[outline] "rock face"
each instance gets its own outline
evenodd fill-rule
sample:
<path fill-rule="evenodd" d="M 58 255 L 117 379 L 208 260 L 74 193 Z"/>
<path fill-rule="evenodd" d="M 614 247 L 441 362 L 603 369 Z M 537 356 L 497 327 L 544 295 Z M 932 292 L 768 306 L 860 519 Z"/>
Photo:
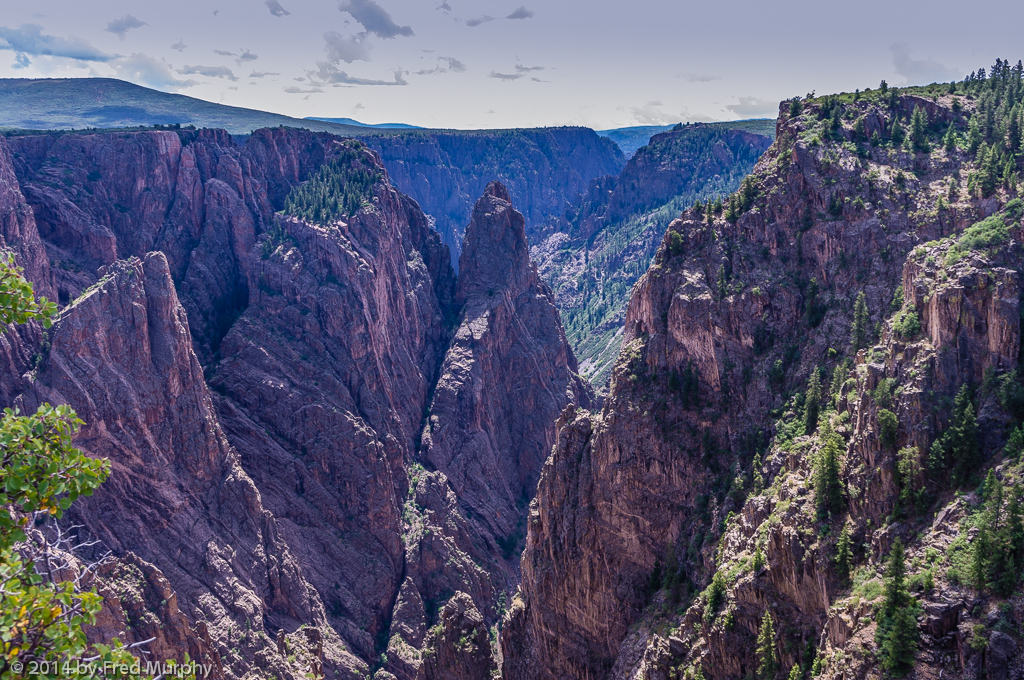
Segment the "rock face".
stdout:
<path fill-rule="evenodd" d="M 461 309 L 459 322 L 448 349 L 423 433 L 421 457 L 444 475 L 477 522 L 511 558 L 525 534 L 523 511 L 537 484 L 540 469 L 554 441 L 552 424 L 567 404 L 589 405 L 588 387 L 577 375 L 577 366 L 560 325 L 550 290 L 541 282 L 529 259 L 523 216 L 513 208 L 507 188 L 493 181 L 475 207 L 466 234 L 455 298 Z"/>
<path fill-rule="evenodd" d="M 964 384 L 979 385 L 974 407 L 980 421 L 978 445 L 1009 487 L 1021 483 L 1017 465 L 999 461 L 1011 426 L 1018 422 L 1007 394 L 1015 394 L 1019 333 L 1020 214 L 1007 207 L 1006 227 L 967 228 L 1007 204 L 1005 192 L 988 199 L 958 189 L 956 179 L 977 171 L 976 159 L 959 148 L 943 150 L 939 141 L 951 125 L 961 135 L 975 109 L 934 92 L 934 98 L 876 95 L 840 104 L 828 98 L 781 109 L 776 143 L 759 162 L 746 189 L 732 196 L 729 220 L 688 210 L 671 225 L 651 267 L 634 288 L 609 392 L 600 413 L 566 410 L 530 510 L 522 589 L 505 622 L 502 637 L 504 678 L 623 678 L 745 678 L 759 667 L 755 641 L 766 610 L 775 617 L 780 678 L 796 663 L 807 672 L 813 661 L 826 677 L 869 677 L 880 672 L 872 610 L 884 562 L 897 536 L 908 545 L 908 574 L 935 581 L 917 592 L 936 619 L 916 658 L 922 677 L 937 677 L 941 668 L 973 672 L 987 662 L 965 642 L 995 625 L 965 622 L 1009 617 L 1014 605 L 987 600 L 969 615 L 955 613 L 967 587 L 956 566 L 973 537 L 958 522 L 978 517 L 980 500 L 955 496 L 939 447 L 937 471 L 926 472 L 933 444 L 951 425 L 953 397 Z M 827 441 L 840 448 L 841 507 L 829 513 L 816 493 L 819 465 Z M 927 153 L 887 141 L 895 119 L 905 126 L 916 107 L 926 112 Z M 836 541 L 845 523 L 853 535 L 854 589 L 836 572 Z M 805 432 L 805 399 L 810 373 L 822 367 L 824 376 L 818 425 Z M 994 673 L 1004 673 L 1014 648 L 999 639 L 999 653 L 990 657 Z M 855 299 L 862 293 L 870 316 L 854 327 Z M 718 572 L 721 590 L 705 587 Z"/>
<path fill-rule="evenodd" d="M 683 210 L 698 200 L 707 201 L 734 191 L 772 141 L 768 136 L 732 129 L 698 124 L 658 134 L 632 156 L 618 176 L 594 180 L 588 191 L 572 209 L 549 221 L 532 241 L 531 256 L 537 263 L 542 277 L 552 287 L 558 305 L 565 318 L 568 337 L 581 364 L 581 372 L 603 392 L 620 347 L 627 304 L 633 286 L 650 264 L 670 222 Z"/>
<path fill-rule="evenodd" d="M 483 617 L 475 607 L 471 598 L 464 593 L 459 592 L 452 597 L 441 611 L 438 625 L 429 632 L 426 647 L 432 651 L 427 654 L 419 676 L 420 680 L 483 680 L 492 677 L 496 670 Z"/>
<path fill-rule="evenodd" d="M 72 508 L 72 519 L 116 557 L 97 577 L 108 604 L 90 634 L 95 639 L 148 640 L 155 656 L 193 655 L 215 666 L 217 677 L 240 678 L 257 671 L 281 677 L 392 677 L 409 680 L 427 672 L 424 658 L 458 660 L 460 638 L 427 635 L 446 611 L 454 628 L 483 632 L 467 676 L 493 668 L 488 628 L 498 622 L 515 576 L 524 511 L 553 438 L 555 417 L 567 403 L 589 403 L 549 294 L 529 263 L 522 216 L 512 210 L 507 190 L 493 189 L 480 204 L 499 200 L 470 229 L 466 279 L 457 288 L 449 251 L 418 205 L 390 185 L 378 155 L 362 146 L 324 134 L 279 129 L 255 131 L 242 148 L 220 130 L 11 137 L 11 155 L 0 145 L 0 197 L 4 202 L 3 236 L 40 290 L 53 290 L 64 304 L 58 324 L 45 336 L 31 327 L 7 332 L 4 405 L 70 404 L 87 423 L 76 443 L 86 452 L 111 459 L 114 473 L 97 494 Z M 279 213 L 292 189 L 338 158 L 376 178 L 355 213 L 319 225 Z M 434 410 L 446 427 L 435 458 L 423 427 Z M 454 447 L 474 442 L 490 467 L 484 470 Z M 536 407 L 530 420 L 514 409 L 519 399 Z M 488 484 L 499 494 L 493 502 L 473 495 Z"/>
<path fill-rule="evenodd" d="M 565 210 L 587 191 L 588 184 L 597 177 L 618 174 L 626 160 L 614 143 L 585 128 L 553 128 L 471 132 L 415 131 L 400 134 L 368 135 L 361 139 L 379 153 L 395 186 L 416 200 L 424 211 L 436 219 L 436 227 L 453 254 L 453 264 L 458 264 L 465 228 L 475 202 L 490 181 L 497 179 L 507 186 L 514 203 L 524 215 L 528 234 Z"/>
<path fill-rule="evenodd" d="M 279 535 L 274 518 L 263 507 L 259 491 L 242 470 L 237 455 L 220 428 L 199 362 L 192 349 L 187 317 L 177 298 L 164 254 L 152 252 L 143 262 L 135 258 L 114 263 L 103 275 L 101 283 L 63 312 L 51 335 L 51 346 L 28 391 L 18 399 L 26 411 L 43 402 L 70 404 L 86 423 L 75 443 L 91 455 L 110 459 L 113 467 L 111 478 L 96 494 L 73 507 L 72 520 L 116 554 L 126 556 L 124 565 L 140 565 L 129 553 L 144 554 L 162 574 L 149 577 L 170 584 L 193 621 L 204 621 L 225 638 L 216 641 L 226 645 L 231 630 L 261 624 L 273 629 L 326 624 L 323 607 L 315 591 L 302 579 L 300 567 Z M 247 673 L 252 659 L 225 659 L 235 676 Z M 333 661 L 354 670 L 359 664 L 346 653 Z M 253 637 L 251 652 L 261 648 L 259 637 Z"/>

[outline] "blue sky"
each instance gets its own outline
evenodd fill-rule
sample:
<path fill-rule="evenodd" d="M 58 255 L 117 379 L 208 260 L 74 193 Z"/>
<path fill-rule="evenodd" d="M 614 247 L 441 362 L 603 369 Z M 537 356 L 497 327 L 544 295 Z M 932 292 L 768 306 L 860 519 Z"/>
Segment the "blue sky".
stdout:
<path fill-rule="evenodd" d="M 173 2 L 35 0 L 6 6 L 0 21 L 0 77 L 118 77 L 166 91 L 297 116 L 353 117 L 368 122 L 403 122 L 432 127 L 481 128 L 579 124 L 597 128 L 774 116 L 780 99 L 813 91 L 821 93 L 876 86 L 883 77 L 893 84 L 917 84 L 958 77 L 1001 56 L 1015 62 L 1024 56 L 1020 35 L 1024 4 L 981 0 L 970 3 L 865 0 L 856 4 L 782 0 L 773 3 L 739 0 L 708 2 L 538 0 L 180 0 Z"/>

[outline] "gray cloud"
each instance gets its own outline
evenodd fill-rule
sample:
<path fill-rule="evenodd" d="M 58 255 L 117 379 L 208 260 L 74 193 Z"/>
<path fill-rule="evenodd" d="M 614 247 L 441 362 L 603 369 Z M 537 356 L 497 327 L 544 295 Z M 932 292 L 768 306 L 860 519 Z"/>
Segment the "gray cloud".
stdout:
<path fill-rule="evenodd" d="M 281 17 L 290 15 L 290 12 L 283 8 L 278 0 L 266 0 L 265 4 L 271 14 L 276 17 Z"/>
<path fill-rule="evenodd" d="M 450 13 L 452 8 L 447 1 L 443 1 L 442 3 L 438 5 L 437 9 L 445 13 Z"/>
<path fill-rule="evenodd" d="M 461 73 L 467 71 L 464 63 L 457 59 L 450 57 L 438 57 L 436 66 L 432 69 L 416 71 L 416 75 L 430 75 L 450 72 Z"/>
<path fill-rule="evenodd" d="M 346 71 L 338 69 L 335 64 L 324 62 L 317 62 L 318 71 L 307 74 L 312 85 L 324 85 L 328 84 L 337 86 L 344 85 L 368 85 L 391 86 L 403 86 L 408 84 L 404 77 L 407 72 L 401 69 L 394 71 L 394 81 L 369 79 L 361 78 L 349 75 Z"/>
<path fill-rule="evenodd" d="M 295 94 L 302 94 L 321 93 L 324 91 L 320 88 L 306 88 L 306 89 L 295 86 L 290 86 L 283 89 L 284 93 Z"/>
<path fill-rule="evenodd" d="M 105 53 L 95 48 L 85 41 L 73 36 L 66 38 L 43 34 L 41 26 L 34 24 L 25 24 L 16 29 L 0 26 L 0 49 L 11 50 L 22 55 L 60 57 L 89 62 L 109 62 L 117 56 Z"/>
<path fill-rule="evenodd" d="M 15 55 L 15 62 L 11 67 L 15 69 L 19 69 L 26 68 L 31 65 L 31 61 L 26 54 L 19 53 Z"/>
<path fill-rule="evenodd" d="M 692 83 L 697 82 L 704 83 L 722 79 L 720 77 L 711 75 L 695 73 L 685 73 L 675 76 Z"/>
<path fill-rule="evenodd" d="M 130 14 L 127 14 L 123 17 L 109 22 L 105 31 L 118 35 L 121 40 L 124 40 L 125 36 L 128 31 L 148 25 L 147 23 L 140 20 Z"/>
<path fill-rule="evenodd" d="M 262 78 L 270 76 L 277 76 L 282 74 L 275 72 L 260 72 L 254 71 L 247 77 L 252 78 Z"/>
<path fill-rule="evenodd" d="M 488 77 L 505 81 L 513 81 L 524 77 L 523 73 L 510 74 L 506 74 L 494 71 L 492 71 Z"/>
<path fill-rule="evenodd" d="M 236 61 L 240 65 L 246 62 L 255 61 L 260 57 L 258 55 L 248 50 L 243 50 Z"/>
<path fill-rule="evenodd" d="M 911 58 L 909 46 L 905 43 L 899 42 L 890 46 L 890 50 L 894 67 L 897 74 L 904 78 L 907 84 L 920 85 L 953 80 L 960 78 L 962 73 L 930 59 L 920 60 Z"/>
<path fill-rule="evenodd" d="M 528 67 L 518 64 L 514 67 L 516 71 L 524 73 L 528 72 L 541 71 L 545 70 L 545 66 L 536 66 Z"/>
<path fill-rule="evenodd" d="M 754 97 L 739 97 L 738 103 L 724 106 L 726 109 L 740 116 L 749 117 L 774 117 L 778 112 L 778 102 Z"/>
<path fill-rule="evenodd" d="M 229 56 L 234 57 L 238 54 L 233 52 L 222 50 L 214 49 L 213 52 L 218 55 L 223 56 Z"/>
<path fill-rule="evenodd" d="M 135 53 L 130 56 L 115 59 L 110 62 L 120 78 L 158 89 L 180 89 L 198 84 L 191 80 L 179 80 L 166 62 L 144 54 Z"/>
<path fill-rule="evenodd" d="M 398 26 L 392 19 L 389 13 L 373 0 L 343 0 L 339 4 L 339 10 L 349 14 L 370 33 L 386 39 L 402 36 L 410 36 L 414 34 L 411 26 Z"/>
<path fill-rule="evenodd" d="M 484 16 L 467 20 L 466 25 L 470 27 L 475 27 L 496 20 L 496 18 L 488 15 L 484 15 Z"/>
<path fill-rule="evenodd" d="M 183 52 L 187 47 L 187 46 L 180 38 L 178 42 L 170 46 L 170 49 L 173 49 L 179 52 Z"/>
<path fill-rule="evenodd" d="M 233 81 L 239 80 L 229 68 L 222 66 L 207 66 L 199 65 L 191 66 L 187 65 L 177 71 L 180 75 L 199 75 L 208 77 L 223 78 Z"/>
<path fill-rule="evenodd" d="M 532 77 L 530 81 L 541 83 L 547 83 L 551 81 L 543 80 L 541 79 L 536 77 Z"/>
<path fill-rule="evenodd" d="M 664 125 L 672 122 L 668 116 L 664 112 L 660 110 L 663 105 L 661 101 L 651 101 L 641 107 L 632 107 L 631 112 L 635 120 L 642 125 Z"/>
<path fill-rule="evenodd" d="M 334 31 L 324 33 L 325 46 L 328 62 L 336 66 L 340 62 L 352 63 L 356 61 L 369 61 L 370 45 L 366 40 L 368 32 L 362 32 L 349 36 L 344 36 Z"/>
<path fill-rule="evenodd" d="M 525 6 L 521 6 L 506 17 L 508 19 L 513 20 L 526 19 L 534 17 L 534 11 L 528 10 Z"/>

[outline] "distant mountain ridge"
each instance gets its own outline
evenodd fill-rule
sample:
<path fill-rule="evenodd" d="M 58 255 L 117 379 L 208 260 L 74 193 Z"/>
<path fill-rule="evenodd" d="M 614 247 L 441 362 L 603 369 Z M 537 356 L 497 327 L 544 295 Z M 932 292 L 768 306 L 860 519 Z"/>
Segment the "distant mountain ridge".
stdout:
<path fill-rule="evenodd" d="M 310 116 L 303 119 L 347 125 L 358 127 L 362 127 L 378 129 L 410 129 L 419 130 L 425 128 L 403 123 L 386 123 L 370 124 L 361 122 L 351 118 L 343 117 L 339 118 Z"/>
<path fill-rule="evenodd" d="M 639 148 L 646 146 L 654 135 L 672 130 L 676 125 L 645 125 L 595 131 L 598 135 L 609 138 L 616 143 L 629 159 Z M 698 126 L 720 127 L 730 129 L 737 129 L 775 139 L 775 119 L 749 119 L 747 120 L 711 123 L 697 123 L 683 124 L 683 127 Z"/>

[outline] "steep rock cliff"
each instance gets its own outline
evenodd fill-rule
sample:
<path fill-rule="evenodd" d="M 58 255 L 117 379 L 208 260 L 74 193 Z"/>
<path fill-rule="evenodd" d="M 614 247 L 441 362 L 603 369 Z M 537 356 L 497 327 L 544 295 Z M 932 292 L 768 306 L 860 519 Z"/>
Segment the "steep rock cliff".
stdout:
<path fill-rule="evenodd" d="M 881 656 L 863 589 L 842 605 L 854 612 L 853 624 L 833 607 L 849 594 L 835 570 L 836 539 L 846 521 L 852 525 L 855 567 L 879 573 L 896 536 L 907 542 L 913 572 L 922 575 L 953 539 L 974 540 L 959 518 L 977 515 L 977 500 L 950 506 L 950 473 L 924 476 L 928 449 L 951 424 L 950 405 L 962 384 L 997 379 L 1013 394 L 1019 339 L 1016 227 L 982 238 L 975 222 L 997 210 L 1010 196 L 982 188 L 983 166 L 965 143 L 975 102 L 935 89 L 921 93 L 879 93 L 783 104 L 776 143 L 720 215 L 689 210 L 671 225 L 652 266 L 634 289 L 609 394 L 601 413 L 566 412 L 530 513 L 522 592 L 507 618 L 502 640 L 505 678 L 621 678 L 742 677 L 758 669 L 757 638 L 766 610 L 776 620 L 775 667 L 786 676 L 794 663 L 849 678 L 879 672 Z M 937 576 L 925 601 L 935 646 L 925 637 L 916 661 L 930 674 L 959 654 L 961 669 L 983 668 L 980 640 L 970 652 L 972 634 L 997 643 L 1003 670 L 1014 649 L 991 614 L 979 633 L 957 617 L 958 589 Z M 933 283 L 924 285 L 917 271 L 935 245 L 922 243 L 951 234 L 961 251 L 1005 243 L 1005 254 L 941 274 L 933 261 L 947 258 L 949 243 L 931 254 Z M 1013 420 L 991 386 L 977 396 L 982 452 L 1000 452 Z M 820 464 L 826 442 L 841 448 L 842 507 L 821 518 Z M 823 367 L 821 421 L 832 426 L 805 434 L 807 376 Z M 901 493 L 923 487 L 926 510 L 907 510 Z M 986 590 L 975 618 L 999 609 Z M 911 313 L 929 336 L 915 345 L 903 338 L 918 339 Z M 1015 468 L 1003 467 L 1007 488 L 1018 479 Z M 901 512 L 913 512 L 914 525 L 895 522 Z M 919 124 L 915 139 L 897 134 Z M 940 567 L 956 572 L 954 556 Z M 722 581 L 701 591 L 715 573 Z M 861 292 L 867 310 L 855 313 Z M 953 143 L 942 148 L 951 127 Z"/>
<path fill-rule="evenodd" d="M 626 160 L 615 144 L 587 128 L 556 128 L 471 131 L 418 131 L 368 135 L 360 139 L 379 153 L 394 184 L 405 193 L 415 199 L 426 213 L 436 220 L 435 226 L 452 252 L 453 264 L 457 265 L 465 231 L 475 200 L 483 193 L 489 181 L 498 180 L 507 186 L 511 197 L 525 217 L 527 233 L 531 233 L 550 218 L 559 215 L 576 202 L 594 178 L 618 174 Z"/>
<path fill-rule="evenodd" d="M 597 179 L 573 209 L 545 224 L 530 251 L 544 279 L 551 285 L 565 320 L 568 337 L 580 361 L 582 373 L 603 391 L 621 344 L 625 313 L 633 285 L 649 266 L 671 220 L 697 200 L 710 201 L 736 189 L 771 142 L 771 137 L 719 125 L 696 124 L 657 134 L 632 156 L 618 176 Z"/>
<path fill-rule="evenodd" d="M 564 336 L 551 293 L 530 263 L 523 216 L 513 208 L 507 188 L 493 181 L 475 206 L 466 234 L 455 298 L 461 309 L 459 322 L 448 349 L 422 435 L 421 458 L 444 475 L 481 528 L 511 558 L 525 534 L 524 510 L 536 487 L 541 467 L 554 441 L 553 422 L 568 404 L 589 405 L 589 387 L 578 377 L 576 362 Z"/>

